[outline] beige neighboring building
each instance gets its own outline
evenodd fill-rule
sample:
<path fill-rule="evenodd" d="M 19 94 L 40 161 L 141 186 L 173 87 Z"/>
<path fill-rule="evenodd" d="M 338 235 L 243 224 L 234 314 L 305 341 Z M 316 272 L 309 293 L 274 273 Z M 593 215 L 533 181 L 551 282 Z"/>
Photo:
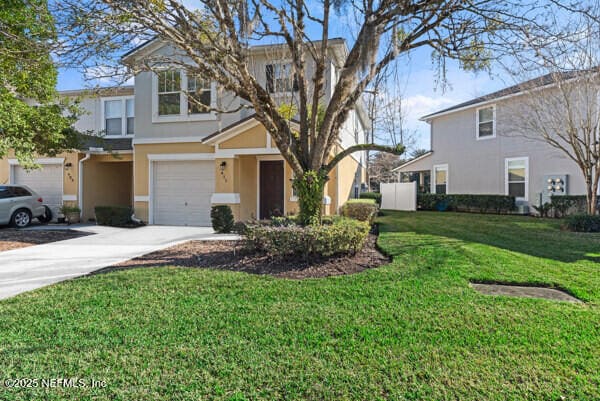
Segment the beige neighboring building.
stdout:
<path fill-rule="evenodd" d="M 101 205 L 132 205 L 136 217 L 150 224 L 210 226 L 210 206 L 224 203 L 231 207 L 236 219 L 269 218 L 274 214 L 294 214 L 298 208 L 297 199 L 291 187 L 292 172 L 264 128 L 247 109 L 230 113 L 199 112 L 189 105 L 184 92 L 189 89 L 201 94 L 207 105 L 238 108 L 241 99 L 218 90 L 215 84 L 187 77 L 183 71 L 167 69 L 159 73 L 142 72 L 135 76 L 135 86 L 106 89 L 96 93 L 81 91 L 62 92 L 62 96 L 77 97 L 88 112 L 75 125 L 81 132 L 93 132 L 81 149 L 52 158 L 39 157 L 40 170 L 26 171 L 11 157 L 0 160 L 0 183 L 27 184 L 41 194 L 47 203 L 56 209 L 63 204 L 75 204 L 81 207 L 83 221 L 94 219 L 94 207 Z M 324 213 L 335 214 L 346 200 L 357 195 L 365 181 L 365 153 L 360 151 L 346 158 L 333 169 L 325 189 Z M 253 49 L 253 71 L 259 79 L 277 98 L 287 102 L 294 101 L 294 87 L 287 72 L 289 62 L 272 57 L 280 51 L 281 46 L 258 46 Z M 337 150 L 365 141 L 365 130 L 369 125 L 364 111 L 359 104 L 350 115 L 342 130 Z M 338 68 L 342 65 L 347 49 L 344 40 L 332 39 L 329 59 L 325 101 L 329 100 Z M 153 55 L 169 51 L 168 44 L 152 40 L 124 56 L 124 63 L 135 63 Z"/>

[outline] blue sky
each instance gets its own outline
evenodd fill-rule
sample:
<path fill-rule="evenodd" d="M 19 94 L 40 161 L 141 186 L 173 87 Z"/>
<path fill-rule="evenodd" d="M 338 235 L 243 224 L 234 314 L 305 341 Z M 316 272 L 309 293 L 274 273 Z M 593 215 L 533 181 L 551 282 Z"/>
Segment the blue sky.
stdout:
<path fill-rule="evenodd" d="M 447 67 L 448 87 L 444 90 L 440 87 L 436 87 L 435 80 L 436 75 L 431 59 L 431 49 L 422 48 L 403 58 L 403 62 L 398 69 L 401 73 L 399 86 L 402 93 L 403 103 L 406 107 L 407 129 L 415 133 L 416 141 L 415 148 L 429 149 L 429 125 L 418 120 L 422 116 L 455 104 L 499 89 L 512 83 L 502 79 L 500 75 L 493 78 L 487 73 L 474 74 L 460 70 L 456 63 L 449 61 Z M 86 81 L 83 72 L 74 69 L 64 70 L 59 71 L 58 90 L 77 89 L 92 85 L 106 86 L 109 82 L 97 81 Z M 330 30 L 332 37 L 344 37 L 349 43 L 353 42 L 349 18 L 344 16 L 337 16 L 332 19 Z M 314 37 L 319 37 L 320 31 L 315 30 Z M 186 2 L 192 4 L 192 0 Z M 121 56 L 116 53 L 115 57 Z"/>

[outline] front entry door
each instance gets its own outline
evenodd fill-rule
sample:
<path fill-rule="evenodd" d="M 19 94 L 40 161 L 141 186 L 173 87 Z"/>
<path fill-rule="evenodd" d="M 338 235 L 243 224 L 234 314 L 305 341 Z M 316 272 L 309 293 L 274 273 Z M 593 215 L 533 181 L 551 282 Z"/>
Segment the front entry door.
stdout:
<path fill-rule="evenodd" d="M 260 213 L 259 220 L 269 219 L 274 216 L 281 216 L 284 212 L 284 161 L 260 161 L 259 176 L 259 211 Z"/>

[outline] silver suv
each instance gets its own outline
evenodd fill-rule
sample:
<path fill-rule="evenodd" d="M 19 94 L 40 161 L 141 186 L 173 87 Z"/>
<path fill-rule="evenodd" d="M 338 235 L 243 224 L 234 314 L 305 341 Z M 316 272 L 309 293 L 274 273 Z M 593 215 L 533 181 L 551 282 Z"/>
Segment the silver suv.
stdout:
<path fill-rule="evenodd" d="M 49 209 L 44 206 L 42 197 L 26 186 L 18 185 L 0 185 L 0 225 L 4 225 L 9 224 L 18 228 L 23 228 L 28 226 L 31 222 L 33 218 L 37 218 L 42 222 L 46 222 L 49 220 L 47 214 Z"/>

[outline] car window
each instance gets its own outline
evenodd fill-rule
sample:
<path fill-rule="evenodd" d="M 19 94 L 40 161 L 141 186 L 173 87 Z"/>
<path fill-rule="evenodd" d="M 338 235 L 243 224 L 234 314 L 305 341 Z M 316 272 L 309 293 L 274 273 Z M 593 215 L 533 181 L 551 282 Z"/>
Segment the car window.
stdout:
<path fill-rule="evenodd" d="M 27 190 L 25 188 L 19 187 L 9 187 L 9 193 L 10 193 L 12 197 L 20 197 L 31 196 L 31 193 Z"/>
<path fill-rule="evenodd" d="M 9 187 L 4 186 L 0 186 L 0 199 L 10 198 L 12 195 L 9 193 L 8 188 Z"/>

